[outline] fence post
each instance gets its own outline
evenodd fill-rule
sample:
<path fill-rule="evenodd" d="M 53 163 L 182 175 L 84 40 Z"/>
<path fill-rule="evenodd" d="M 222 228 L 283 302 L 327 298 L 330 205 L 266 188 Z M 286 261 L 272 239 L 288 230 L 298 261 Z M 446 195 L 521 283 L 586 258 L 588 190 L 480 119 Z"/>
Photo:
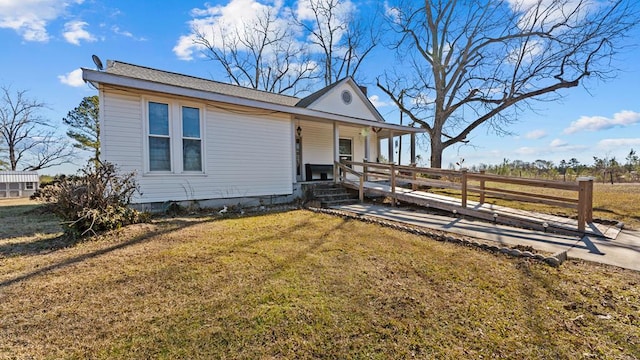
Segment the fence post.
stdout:
<path fill-rule="evenodd" d="M 390 176 L 392 199 L 392 206 L 394 206 L 395 208 L 396 202 L 396 195 L 395 188 L 396 186 L 395 181 L 396 183 L 395 174 L 395 164 L 391 162 L 390 167 L 390 172 L 391 178 Z"/>
<path fill-rule="evenodd" d="M 367 175 L 363 174 L 359 177 L 359 199 L 360 203 L 364 202 L 364 177 Z"/>
<path fill-rule="evenodd" d="M 467 169 L 461 169 L 462 175 L 462 186 L 461 193 L 462 191 L 461 197 L 462 195 L 462 208 L 466 208 L 467 206 Z"/>
<path fill-rule="evenodd" d="M 593 178 L 589 177 L 580 177 L 577 179 L 579 184 L 578 201 L 578 230 L 585 233 L 586 226 L 586 222 L 591 222 L 592 220 L 593 182 Z"/>
<path fill-rule="evenodd" d="M 485 200 L 485 181 L 483 177 L 480 181 L 480 201 L 479 199 L 480 204 L 484 204 Z M 480 170 L 480 174 L 483 175 L 487 172 L 484 170 Z"/>
<path fill-rule="evenodd" d="M 368 167 L 367 165 L 368 159 L 363 159 L 363 173 L 364 181 L 368 181 L 368 176 L 367 171 L 368 173 Z"/>
<path fill-rule="evenodd" d="M 417 190 L 418 188 L 418 186 L 416 182 L 417 178 L 417 173 L 418 173 L 417 169 L 413 169 L 412 172 L 412 182 L 411 187 L 413 191 Z M 414 162 L 413 166 L 416 167 L 416 165 Z"/>

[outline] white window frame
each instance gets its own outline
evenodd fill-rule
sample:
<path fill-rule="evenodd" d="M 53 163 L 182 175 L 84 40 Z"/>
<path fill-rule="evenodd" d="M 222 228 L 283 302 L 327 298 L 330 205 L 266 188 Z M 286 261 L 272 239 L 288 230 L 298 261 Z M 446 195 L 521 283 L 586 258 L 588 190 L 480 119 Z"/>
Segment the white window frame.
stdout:
<path fill-rule="evenodd" d="M 180 168 L 183 173 L 194 174 L 203 174 L 205 170 L 204 125 L 204 109 L 202 105 L 188 102 L 180 102 L 178 104 L 179 118 L 180 120 L 178 125 L 180 129 L 180 142 L 178 151 L 180 154 L 179 163 L 180 161 Z M 201 170 L 184 170 L 183 140 L 200 140 L 200 152 Z M 199 133 L 200 137 L 198 138 L 185 137 L 183 131 L 183 120 L 182 118 L 183 114 L 182 109 L 185 107 L 198 109 L 199 119 Z"/>
<path fill-rule="evenodd" d="M 35 183 L 33 182 L 25 182 L 25 190 L 34 190 L 35 188 Z"/>
<path fill-rule="evenodd" d="M 172 105 L 170 100 L 159 98 L 145 98 L 143 102 L 144 114 L 144 134 L 145 132 L 144 141 L 144 165 L 145 173 L 154 174 L 169 174 L 174 173 L 175 168 L 174 163 L 175 159 L 172 142 L 173 135 L 172 122 Z M 168 170 L 151 170 L 150 157 L 150 148 L 149 150 L 150 143 L 149 138 L 152 137 L 165 137 L 169 139 L 170 169 Z M 150 131 L 149 107 L 150 103 L 155 103 L 166 104 L 168 107 L 168 136 L 163 135 L 151 134 Z"/>
<path fill-rule="evenodd" d="M 205 124 L 206 104 L 153 96 L 146 96 L 142 98 L 144 134 L 143 141 L 144 150 L 143 154 L 144 158 L 144 176 L 165 175 L 206 175 L 206 161 L 205 140 L 206 142 Z M 149 102 L 168 104 L 169 124 L 169 135 L 170 171 L 158 170 L 151 171 L 150 167 L 149 136 L 159 136 L 150 134 L 149 123 Z M 201 153 L 201 171 L 185 171 L 183 161 L 183 150 L 182 107 L 198 108 L 199 112 L 200 139 Z"/>
<path fill-rule="evenodd" d="M 354 139 L 351 137 L 339 137 L 339 140 L 337 141 L 344 140 L 349 140 L 351 144 L 350 154 L 344 154 L 340 152 L 340 147 L 338 143 L 338 150 L 339 152 L 338 157 L 340 160 L 343 155 L 352 157 L 350 158 L 352 159 L 348 161 L 353 161 L 354 157 Z"/>

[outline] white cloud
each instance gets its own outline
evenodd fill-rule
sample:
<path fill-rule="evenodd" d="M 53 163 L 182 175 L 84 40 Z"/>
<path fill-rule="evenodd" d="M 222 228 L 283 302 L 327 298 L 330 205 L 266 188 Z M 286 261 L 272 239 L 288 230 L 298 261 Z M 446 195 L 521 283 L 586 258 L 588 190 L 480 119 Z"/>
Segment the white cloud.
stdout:
<path fill-rule="evenodd" d="M 507 0 L 513 12 L 520 15 L 518 26 L 522 29 L 529 28 L 550 30 L 550 28 L 558 23 L 574 23 L 584 17 L 585 12 L 598 11 L 599 5 L 597 1 L 571 0 L 562 1 L 552 0 Z M 578 8 L 583 11 L 577 11 Z"/>
<path fill-rule="evenodd" d="M 539 150 L 535 148 L 527 147 L 521 147 L 513 151 L 517 154 L 522 156 L 527 155 L 532 155 L 538 153 Z"/>
<path fill-rule="evenodd" d="M 212 6 L 205 3 L 205 9 L 200 9 L 196 8 L 191 11 L 192 20 L 187 22 L 192 30 L 191 34 L 181 36 L 173 49 L 174 53 L 182 60 L 192 60 L 195 52 L 205 49 L 203 45 L 195 43 L 196 37 L 195 31 L 201 32 L 214 48 L 223 48 L 225 39 L 235 36 L 237 32 L 242 30 L 249 24 L 254 24 L 268 12 L 274 14 L 279 14 L 282 9 L 282 1 L 276 1 L 271 5 L 263 4 L 255 0 L 231 0 L 225 5 L 220 5 Z M 290 31 L 289 23 L 282 17 L 274 19 L 274 28 Z"/>
<path fill-rule="evenodd" d="M 640 138 L 620 138 L 618 139 L 604 139 L 598 142 L 597 147 L 603 150 L 617 150 L 622 147 L 626 148 L 633 147 L 640 147 Z"/>
<path fill-rule="evenodd" d="M 527 139 L 531 139 L 535 140 L 543 138 L 547 136 L 547 132 L 543 130 L 534 130 L 530 132 L 529 132 L 523 136 Z"/>
<path fill-rule="evenodd" d="M 61 83 L 64 84 L 74 87 L 80 87 L 84 85 L 85 84 L 83 79 L 82 78 L 82 69 L 78 68 L 64 75 L 59 75 L 58 78 Z"/>
<path fill-rule="evenodd" d="M 608 118 L 601 116 L 590 116 L 592 117 L 584 116 L 580 117 L 577 121 L 572 122 L 569 127 L 564 130 L 564 134 L 572 134 L 581 131 L 595 131 L 604 130 L 616 127 L 624 127 L 640 123 L 640 113 L 632 111 L 625 110 L 614 114 L 612 118 Z"/>
<path fill-rule="evenodd" d="M 25 41 L 47 42 L 50 38 L 46 28 L 48 23 L 53 20 L 64 14 L 67 7 L 74 3 L 81 4 L 84 0 L 77 0 L 73 1 L 69 0 L 40 0 L 36 1 L 14 0 L 0 0 L 0 28 L 7 28 L 15 30 Z"/>
<path fill-rule="evenodd" d="M 388 1 L 385 1 L 384 4 L 385 15 L 395 23 L 400 23 L 401 17 L 400 19 L 401 13 L 398 7 L 392 6 L 389 5 Z"/>
<path fill-rule="evenodd" d="M 132 33 L 128 31 L 124 30 L 122 30 L 119 26 L 115 25 L 111 27 L 111 29 L 115 34 L 119 35 L 136 40 L 137 41 L 146 41 L 147 39 L 143 37 L 137 37 Z"/>
<path fill-rule="evenodd" d="M 390 105 L 389 103 L 381 100 L 380 99 L 378 95 L 372 95 L 369 97 L 369 101 L 377 108 L 388 106 Z"/>
<path fill-rule="evenodd" d="M 80 41 L 83 40 L 88 42 L 92 42 L 96 41 L 96 37 L 83 28 L 89 24 L 83 21 L 75 21 L 65 22 L 63 35 L 66 40 L 70 43 L 76 45 L 80 45 Z"/>
<path fill-rule="evenodd" d="M 554 139 L 549 145 L 550 147 L 555 148 L 563 148 L 568 146 L 569 145 L 566 141 L 559 139 Z"/>

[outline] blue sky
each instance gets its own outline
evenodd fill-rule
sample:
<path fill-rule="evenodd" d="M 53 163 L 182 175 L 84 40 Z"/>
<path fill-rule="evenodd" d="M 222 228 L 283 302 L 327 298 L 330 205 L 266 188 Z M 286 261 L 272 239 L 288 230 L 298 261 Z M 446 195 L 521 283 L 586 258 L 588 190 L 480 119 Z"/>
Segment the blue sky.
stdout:
<path fill-rule="evenodd" d="M 95 68 L 90 56 L 95 53 L 104 61 L 113 59 L 170 71 L 219 80 L 225 80 L 215 64 L 202 58 L 197 50 L 189 46 L 188 38 L 192 24 L 210 21 L 212 15 L 233 18 L 240 13 L 246 14 L 256 7 L 256 0 L 190 1 L 164 1 L 160 2 L 80 0 L 2 0 L 0 4 L 0 43 L 4 52 L 0 59 L 0 84 L 9 85 L 15 90 L 27 89 L 30 97 L 47 103 L 49 108 L 41 113 L 63 133 L 62 118 L 85 97 L 98 93 L 81 81 L 79 67 Z M 632 46 L 620 54 L 615 65 L 621 69 L 618 77 L 607 82 L 587 81 L 586 86 L 567 90 L 562 102 L 536 104 L 538 110 L 521 114 L 518 122 L 510 130 L 516 135 L 499 137 L 481 128 L 470 135 L 471 146 L 450 147 L 444 154 L 443 168 L 464 158 L 465 165 L 501 163 L 503 159 L 531 161 L 542 159 L 558 162 L 563 159 L 576 158 L 583 163 L 592 164 L 594 155 L 614 157 L 623 162 L 631 147 L 640 152 L 640 103 L 637 87 L 640 82 L 640 48 Z M 381 74 L 381 64 L 389 64 L 390 52 L 379 47 L 368 59 L 361 70 L 362 78 L 369 89 L 369 96 L 389 122 L 398 122 L 398 114 L 375 85 L 375 77 Z M 64 166 L 43 171 L 49 173 L 76 171 L 75 166 Z M 352 0 L 352 5 L 364 12 L 368 11 L 368 2 Z M 628 44 L 640 43 L 640 31 L 635 31 Z M 282 2 L 259 0 L 271 7 Z"/>

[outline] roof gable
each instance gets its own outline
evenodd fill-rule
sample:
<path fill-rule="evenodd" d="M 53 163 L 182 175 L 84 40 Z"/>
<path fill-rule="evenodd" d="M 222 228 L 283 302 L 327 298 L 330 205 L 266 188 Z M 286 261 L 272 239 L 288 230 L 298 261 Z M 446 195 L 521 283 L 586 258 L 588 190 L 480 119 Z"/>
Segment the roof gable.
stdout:
<path fill-rule="evenodd" d="M 357 117 L 373 121 L 384 122 L 384 119 L 351 77 L 347 77 L 332 84 L 302 99 L 295 105 L 298 107 L 303 107 L 319 111 L 353 117 Z"/>

